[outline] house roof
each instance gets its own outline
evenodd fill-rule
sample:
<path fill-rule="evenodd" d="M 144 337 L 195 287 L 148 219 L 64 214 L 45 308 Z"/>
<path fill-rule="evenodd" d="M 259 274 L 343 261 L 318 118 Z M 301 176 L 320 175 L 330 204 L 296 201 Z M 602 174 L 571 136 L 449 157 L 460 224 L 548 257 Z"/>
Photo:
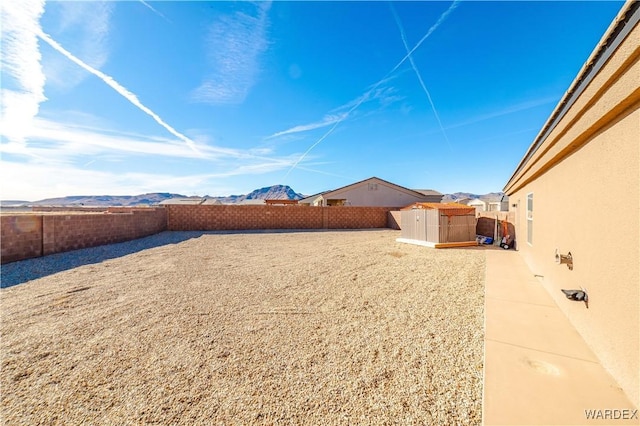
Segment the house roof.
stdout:
<path fill-rule="evenodd" d="M 443 194 L 435 190 L 429 189 L 416 189 L 413 191 L 415 191 L 424 195 L 443 195 Z"/>
<path fill-rule="evenodd" d="M 265 200 L 263 199 L 245 199 L 235 204 L 248 205 L 260 205 L 265 204 Z"/>
<path fill-rule="evenodd" d="M 325 191 L 320 193 L 319 193 L 305 197 L 297 201 L 300 203 L 304 203 L 306 201 L 310 201 L 331 191 Z"/>
<path fill-rule="evenodd" d="M 414 190 L 410 189 L 376 177 L 371 177 L 342 187 L 336 189 L 319 194 L 317 195 L 324 195 L 342 191 L 350 188 L 358 186 L 369 181 L 376 180 L 380 182 L 399 189 L 406 192 L 410 193 L 418 197 L 422 197 L 424 194 Z"/>
<path fill-rule="evenodd" d="M 504 201 L 508 201 L 508 196 L 506 195 L 492 195 L 494 196 L 481 197 L 479 198 L 483 201 L 487 203 L 499 203 Z"/>
<path fill-rule="evenodd" d="M 163 201 L 158 204 L 160 205 L 198 205 L 203 203 L 206 199 L 199 197 L 190 197 L 188 198 L 171 198 Z"/>
<path fill-rule="evenodd" d="M 487 204 L 487 201 L 483 199 L 478 198 L 474 198 L 467 202 L 467 205 L 475 205 L 480 203 L 485 204 Z"/>
<path fill-rule="evenodd" d="M 565 93 L 536 137 L 504 187 L 504 191 L 511 193 L 517 177 L 538 150 L 544 143 L 549 135 L 563 118 L 593 79 L 607 62 L 612 55 L 640 20 L 640 1 L 627 0 L 618 14 L 607 30 L 594 50 L 581 69 L 569 88 Z"/>

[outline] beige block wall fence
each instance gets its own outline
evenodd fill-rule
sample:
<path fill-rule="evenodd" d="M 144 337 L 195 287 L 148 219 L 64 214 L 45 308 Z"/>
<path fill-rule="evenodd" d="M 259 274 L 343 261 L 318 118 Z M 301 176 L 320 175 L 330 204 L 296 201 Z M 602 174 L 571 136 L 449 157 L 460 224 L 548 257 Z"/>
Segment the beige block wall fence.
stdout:
<path fill-rule="evenodd" d="M 110 208 L 105 211 L 71 211 L 67 208 L 67 214 L 38 213 L 0 216 L 1 238 L 1 263 L 5 263 L 67 251 L 130 240 L 154 234 L 165 230 L 167 221 L 165 208 L 132 209 L 128 208 Z"/>
<path fill-rule="evenodd" d="M 166 230 L 175 231 L 258 230 L 281 229 L 358 229 L 381 228 L 401 229 L 400 213 L 397 208 L 381 207 L 330 207 L 239 205 L 170 205 L 163 208 L 128 208 L 124 207 L 98 208 L 80 208 L 34 207 L 32 214 L 0 215 L 1 233 L 1 262 L 5 263 L 78 249 L 125 241 L 152 235 Z M 489 217 L 479 218 L 476 233 L 489 236 L 493 235 L 495 213 Z"/>
<path fill-rule="evenodd" d="M 388 213 L 396 208 L 380 207 L 319 207 L 301 206 L 225 205 L 200 205 L 194 206 L 166 205 L 168 216 L 167 229 L 174 231 L 197 230 L 207 231 L 214 230 L 250 230 L 273 229 L 349 229 L 388 228 Z"/>
<path fill-rule="evenodd" d="M 188 231 L 295 229 L 361 229 L 390 227 L 390 211 L 397 208 L 379 207 L 321 207 L 249 205 L 245 206 L 223 205 L 202 205 L 196 206 L 170 205 L 163 208 L 120 208 L 114 207 L 106 209 L 66 208 L 39 208 L 37 212 L 26 214 L 0 215 L 1 235 L 1 262 L 6 263 L 56 253 L 135 239 L 165 231 Z"/>

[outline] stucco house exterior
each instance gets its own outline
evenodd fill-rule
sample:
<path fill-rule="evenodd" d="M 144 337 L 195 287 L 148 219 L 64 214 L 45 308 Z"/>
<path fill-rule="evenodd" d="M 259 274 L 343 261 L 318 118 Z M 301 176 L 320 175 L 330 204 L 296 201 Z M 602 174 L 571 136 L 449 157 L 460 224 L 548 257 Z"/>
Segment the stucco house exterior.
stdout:
<path fill-rule="evenodd" d="M 605 367 L 636 406 L 640 405 L 640 144 L 640 2 L 627 1 L 572 83 L 527 151 L 504 188 L 515 216 L 517 248 L 531 269 Z M 560 289 L 585 289 L 588 295 L 588 306 L 568 300 Z M 607 199 L 626 201 L 613 207 L 595 204 L 587 194 L 606 194 Z"/>
<path fill-rule="evenodd" d="M 414 190 L 403 187 L 376 177 L 373 177 L 333 190 L 320 193 L 299 200 L 299 204 L 305 204 L 313 206 L 356 206 L 379 207 L 402 207 L 417 202 L 441 202 L 443 194 L 433 190 Z"/>
<path fill-rule="evenodd" d="M 505 212 L 509 210 L 509 199 L 507 195 L 496 195 L 498 196 L 488 197 L 483 199 L 487 206 L 487 211 L 494 211 L 498 212 L 505 211 Z"/>
<path fill-rule="evenodd" d="M 483 212 L 487 210 L 487 203 L 479 198 L 475 198 L 475 199 L 470 200 L 464 204 L 470 207 L 474 207 L 476 210 L 476 212 Z"/>

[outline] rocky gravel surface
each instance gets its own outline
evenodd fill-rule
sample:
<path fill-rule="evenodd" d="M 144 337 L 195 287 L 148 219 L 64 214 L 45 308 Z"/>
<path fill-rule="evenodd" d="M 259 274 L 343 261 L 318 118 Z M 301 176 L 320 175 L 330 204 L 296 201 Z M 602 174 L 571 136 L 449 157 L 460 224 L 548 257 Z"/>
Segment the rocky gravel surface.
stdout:
<path fill-rule="evenodd" d="M 437 250 L 395 242 L 400 232 L 389 230 L 362 231 L 221 233 L 167 232 L 143 239 L 3 265 L 0 297 L 2 342 L 0 346 L 1 373 L 0 418 L 7 424 L 480 424 L 482 411 L 484 254 L 482 248 Z"/>

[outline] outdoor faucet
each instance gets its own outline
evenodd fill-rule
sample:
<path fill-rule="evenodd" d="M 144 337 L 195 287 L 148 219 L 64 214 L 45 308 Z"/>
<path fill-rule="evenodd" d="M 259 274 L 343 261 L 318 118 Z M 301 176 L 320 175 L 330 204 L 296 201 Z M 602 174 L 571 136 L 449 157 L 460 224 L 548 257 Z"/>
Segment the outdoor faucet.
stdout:
<path fill-rule="evenodd" d="M 560 254 L 558 249 L 556 249 L 555 258 L 555 262 L 560 265 L 562 264 L 566 264 L 569 269 L 569 270 L 573 270 L 573 260 L 571 252 L 568 252 L 566 255 Z"/>

